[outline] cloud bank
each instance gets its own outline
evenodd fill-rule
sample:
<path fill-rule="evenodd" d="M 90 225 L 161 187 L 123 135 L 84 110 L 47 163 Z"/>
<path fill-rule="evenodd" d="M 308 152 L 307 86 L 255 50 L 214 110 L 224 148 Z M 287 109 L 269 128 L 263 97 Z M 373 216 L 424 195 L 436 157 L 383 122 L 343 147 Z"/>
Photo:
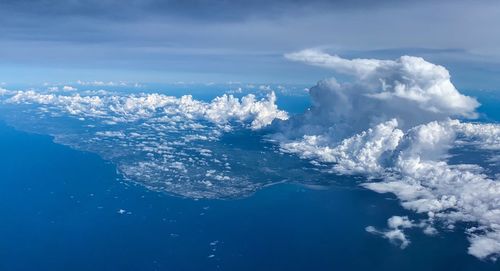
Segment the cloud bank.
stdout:
<path fill-rule="evenodd" d="M 473 98 L 460 94 L 450 81 L 450 75 L 445 68 L 428 62 L 421 58 L 404 56 L 396 60 L 359 59 L 349 60 L 317 51 L 308 50 L 286 55 L 289 59 L 327 68 L 351 76 L 352 80 L 347 82 L 339 82 L 334 78 L 323 80 L 310 90 L 312 106 L 307 112 L 282 123 L 278 133 L 272 138 L 279 141 L 282 151 L 297 154 L 304 158 L 331 165 L 331 171 L 343 174 L 360 174 L 369 178 L 363 186 L 379 193 L 392 193 L 398 197 L 403 207 L 425 216 L 421 223 L 425 224 L 424 232 L 434 233 L 432 225 L 438 222 L 450 227 L 459 222 L 466 222 L 476 226 L 467 228 L 470 242 L 469 253 L 479 258 L 497 258 L 500 254 L 500 184 L 494 168 L 487 170 L 478 164 L 450 164 L 447 158 L 451 149 L 466 145 L 471 148 L 493 151 L 493 159 L 498 156 L 500 132 L 500 125 L 462 122 L 451 118 L 473 118 L 479 103 Z M 379 231 L 372 227 L 366 229 L 370 232 L 380 234 L 392 241 L 397 240 L 403 249 L 409 242 L 401 229 L 411 227 L 407 222 L 399 226 L 389 225 L 388 231 Z"/>
<path fill-rule="evenodd" d="M 124 96 L 82 96 L 78 93 L 73 95 L 64 95 L 41 93 L 31 90 L 26 91 L 19 91 L 7 99 L 5 103 L 26 104 L 34 103 L 42 105 L 51 105 L 72 115 L 80 115 L 84 117 L 97 117 L 107 119 L 114 122 L 127 122 L 150 118 L 162 111 L 166 114 L 177 114 L 189 119 L 201 118 L 222 126 L 232 121 L 236 121 L 244 124 L 248 123 L 250 128 L 256 130 L 268 125 L 275 119 L 287 120 L 288 116 L 286 112 L 278 109 L 276 105 L 276 96 L 274 92 L 268 94 L 267 99 L 257 100 L 254 94 L 249 94 L 240 100 L 231 95 L 225 95 L 216 98 L 210 103 L 194 100 L 189 94 L 179 98 L 158 94 L 145 94 Z M 77 90 L 72 87 L 64 87 L 65 90 Z"/>
<path fill-rule="evenodd" d="M 232 167 L 247 169 L 242 163 L 243 158 L 238 155 L 230 155 L 233 151 L 230 146 L 218 142 L 221 136 L 230 131 L 245 129 L 258 130 L 270 124 L 276 119 L 285 120 L 289 116 L 286 112 L 278 109 L 276 105 L 276 95 L 271 91 L 261 100 L 250 94 L 239 99 L 231 95 L 222 95 L 209 102 L 198 100 L 189 95 L 177 97 L 155 93 L 149 94 L 127 94 L 104 91 L 89 92 L 76 90 L 68 92 L 62 89 L 46 91 L 6 91 L 1 105 L 6 108 L 5 115 L 14 115 L 14 125 L 24 125 L 25 129 L 52 135 L 56 142 L 81 150 L 93 152 L 114 163 L 126 179 L 138 183 L 156 191 L 162 191 L 190 198 L 217 198 L 236 197 L 250 194 L 270 180 L 253 181 L 244 176 L 240 176 L 232 172 Z M 261 153 L 259 159 L 267 159 Z"/>

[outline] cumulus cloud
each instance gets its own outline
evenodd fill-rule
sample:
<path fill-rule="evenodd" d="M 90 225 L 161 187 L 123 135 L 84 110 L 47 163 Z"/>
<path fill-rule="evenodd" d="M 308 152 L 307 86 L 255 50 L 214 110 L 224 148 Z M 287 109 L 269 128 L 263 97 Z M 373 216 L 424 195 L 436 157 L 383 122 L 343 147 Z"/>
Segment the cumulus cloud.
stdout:
<path fill-rule="evenodd" d="M 78 115 L 89 117 L 98 117 L 111 119 L 116 122 L 136 121 L 138 119 L 151 117 L 161 111 L 165 114 L 176 114 L 189 119 L 199 118 L 208 120 L 219 125 L 224 125 L 232 121 L 243 123 L 248 123 L 251 129 L 259 129 L 272 123 L 276 119 L 285 120 L 289 117 L 286 112 L 278 109 L 276 105 L 276 95 L 272 92 L 268 94 L 266 99 L 257 100 L 255 95 L 250 94 L 242 98 L 241 100 L 231 95 L 225 95 L 216 98 L 209 103 L 193 99 L 189 94 L 178 98 L 155 93 L 124 96 L 82 96 L 78 93 L 71 95 L 60 95 L 49 93 L 41 93 L 31 90 L 17 92 L 6 100 L 7 103 L 35 103 L 43 105 L 52 105 L 73 115 Z"/>
<path fill-rule="evenodd" d="M 11 91 L 8 90 L 0 87 L 0 96 L 11 94 Z"/>
<path fill-rule="evenodd" d="M 472 124 L 456 121 L 432 122 L 414 127 L 405 132 L 398 128 L 396 119 L 377 125 L 359 134 L 345 139 L 338 143 L 324 135 L 306 136 L 302 139 L 282 142 L 281 149 L 286 152 L 299 154 L 303 157 L 326 163 L 332 163 L 332 169 L 336 172 L 344 174 L 363 174 L 370 178 L 380 178 L 384 181 L 367 182 L 361 185 L 378 193 L 391 193 L 397 196 L 404 208 L 426 215 L 431 222 L 437 219 L 449 225 L 459 222 L 470 222 L 482 225 L 484 234 L 477 232 L 470 238 L 471 244 L 468 252 L 480 258 L 498 255 L 500 250 L 496 249 L 500 244 L 499 234 L 500 228 L 500 180 L 485 174 L 480 166 L 463 164 L 451 165 L 443 158 L 451 146 L 458 144 L 457 138 L 474 142 L 481 147 L 488 148 L 496 146 L 487 141 L 491 137 L 500 137 L 499 125 L 490 130 L 497 131 L 483 140 L 476 134 L 483 134 L 483 124 Z M 400 240 L 403 248 L 408 244 L 401 231 L 397 229 L 382 233 L 387 238 Z M 434 232 L 433 226 L 423 228 L 430 233 Z M 480 131 L 470 132 L 471 126 Z"/>
<path fill-rule="evenodd" d="M 350 60 L 312 50 L 306 50 L 285 55 L 289 59 L 327 68 L 339 73 L 350 75 L 355 79 L 349 82 L 339 82 L 333 78 L 323 80 L 310 89 L 312 104 L 310 111 L 306 113 L 294 122 L 288 124 L 290 131 L 295 131 L 299 134 L 309 131 L 324 131 L 324 126 L 328 127 L 330 133 L 338 139 L 353 135 L 384 121 L 396 119 L 402 128 L 407 129 L 419 124 L 435 120 L 443 120 L 449 117 L 463 117 L 472 118 L 476 116 L 475 109 L 480 105 L 475 99 L 459 93 L 450 80 L 450 74 L 444 67 L 430 63 L 419 57 L 403 56 L 395 60 L 359 59 Z"/>
<path fill-rule="evenodd" d="M 278 109 L 276 105 L 276 95 L 272 92 L 263 98 L 258 98 L 254 95 L 247 95 L 240 99 L 230 95 L 223 95 L 208 102 L 194 99 L 191 95 L 176 97 L 156 93 L 144 94 L 134 94 L 114 93 L 105 91 L 91 92 L 84 91 L 62 92 L 28 90 L 11 92 L 3 98 L 2 109 L 12 110 L 9 115 L 23 116 L 16 118 L 15 123 L 27 122 L 28 130 L 35 125 L 37 133 L 50 133 L 56 142 L 67 145 L 77 149 L 94 152 L 115 163 L 119 171 L 127 179 L 141 184 L 152 190 L 161 191 L 192 198 L 221 198 L 248 195 L 263 185 L 272 181 L 268 179 L 256 181 L 233 173 L 231 169 L 236 162 L 241 171 L 243 158 L 238 155 L 230 156 L 225 153 L 233 153 L 232 144 L 218 144 L 222 134 L 237 129 L 246 129 L 257 130 L 269 125 L 276 119 L 284 120 L 288 117 L 286 112 Z M 30 122 L 36 121 L 37 125 Z"/>
<path fill-rule="evenodd" d="M 475 99 L 459 93 L 450 80 L 450 75 L 445 68 L 415 57 L 405 56 L 395 60 L 358 59 L 350 60 L 314 51 L 303 51 L 286 56 L 291 59 L 328 68 L 351 76 L 352 81 L 340 82 L 334 79 L 323 80 L 309 90 L 313 106 L 304 113 L 288 119 L 288 114 L 277 107 L 274 92 L 261 100 L 250 94 L 240 99 L 230 95 L 223 95 L 209 102 L 196 100 L 191 96 L 173 97 L 155 93 L 122 95 L 105 92 L 87 95 L 83 92 L 58 94 L 37 92 L 32 90 L 7 93 L 7 104 L 34 104 L 41 112 L 49 114 L 66 113 L 78 120 L 93 119 L 84 129 L 93 132 L 86 135 L 80 130 L 70 143 L 87 150 L 92 150 L 116 162 L 121 172 L 131 179 L 144 181 L 146 186 L 154 190 L 162 189 L 188 197 L 217 197 L 252 192 L 259 186 L 255 181 L 236 177 L 232 171 L 228 155 L 209 150 L 200 142 L 217 140 L 221 134 L 238 126 L 254 130 L 269 126 L 275 129 L 269 138 L 278 142 L 281 150 L 326 165 L 334 173 L 363 175 L 368 180 L 361 186 L 379 193 L 393 193 L 405 208 L 419 214 L 423 219 L 417 223 L 406 217 L 394 217 L 388 220 L 387 231 L 368 226 L 367 231 L 378 234 L 404 248 L 411 243 L 403 230 L 418 227 L 428 234 L 437 234 L 436 225 L 451 226 L 458 222 L 468 222 L 466 233 L 471 243 L 468 252 L 479 258 L 496 258 L 500 253 L 500 183 L 497 176 L 477 164 L 456 164 L 448 159 L 450 150 L 464 145 L 497 154 L 500 144 L 500 124 L 468 123 L 462 119 L 475 117 L 475 110 L 479 105 Z M 69 136 L 55 138 L 66 143 Z"/>
<path fill-rule="evenodd" d="M 499 149 L 500 125 L 462 122 L 451 118 L 473 118 L 479 103 L 473 98 L 460 94 L 450 81 L 450 75 L 444 67 L 427 62 L 421 58 L 404 56 L 396 60 L 358 59 L 350 60 L 311 50 L 285 55 L 289 59 L 327 68 L 351 76 L 352 80 L 347 82 L 339 82 L 333 78 L 320 81 L 310 92 L 313 106 L 303 114 L 282 123 L 273 139 L 279 140 L 282 151 L 297 154 L 304 158 L 331 165 L 331 171 L 343 174 L 362 174 L 369 178 L 363 186 L 379 193 L 392 193 L 398 197 L 403 207 L 427 216 L 420 226 L 428 234 L 436 233 L 433 223 L 437 220 L 446 225 L 452 225 L 457 222 L 468 222 L 479 226 L 470 237 L 469 253 L 479 258 L 494 258 L 500 255 L 500 182 L 497 177 L 488 175 L 485 169 L 476 164 L 450 164 L 447 160 L 449 150 L 466 144 L 481 149 L 494 151 Z M 397 240 L 404 249 L 409 243 L 401 228 L 412 226 L 405 220 L 393 218 L 389 223 L 389 231 L 379 231 L 372 227 L 366 229 L 371 232 L 377 233 L 391 240 Z"/>
<path fill-rule="evenodd" d="M 387 222 L 389 230 L 378 231 L 375 227 L 371 226 L 366 227 L 365 230 L 370 233 L 374 234 L 378 234 L 389 240 L 392 244 L 393 243 L 397 245 L 402 249 L 406 248 L 410 244 L 410 240 L 406 236 L 404 232 L 404 228 L 405 229 L 411 228 L 415 226 L 413 222 L 406 216 L 394 216 L 389 218 Z"/>
<path fill-rule="evenodd" d="M 133 83 L 120 81 L 116 82 L 112 81 L 96 81 L 98 80 L 90 81 L 86 81 L 78 80 L 77 79 L 76 84 L 84 86 L 112 86 L 117 87 L 115 86 L 128 87 L 141 87 L 142 85 L 138 83 Z"/>
<path fill-rule="evenodd" d="M 71 86 L 66 85 L 64 86 L 63 86 L 62 90 L 65 91 L 74 91 L 78 90 L 76 88 Z"/>
<path fill-rule="evenodd" d="M 484 258 L 495 255 L 491 257 L 495 260 L 498 258 L 500 249 L 500 230 L 488 232 L 485 234 L 471 234 L 469 241 L 472 243 L 468 250 L 469 254 L 473 255 L 479 258 Z"/>
<path fill-rule="evenodd" d="M 496 124 L 482 124 L 468 123 L 464 123 L 457 127 L 460 133 L 464 135 L 463 140 L 458 143 L 465 144 L 474 145 L 482 149 L 491 150 L 500 150 L 500 125 Z"/>
<path fill-rule="evenodd" d="M 231 119 L 236 119 L 240 121 L 244 121 L 251 118 L 251 125 L 252 129 L 259 129 L 272 123 L 273 119 L 288 120 L 288 115 L 285 111 L 279 110 L 276 104 L 276 96 L 274 92 L 272 92 L 267 96 L 267 100 L 257 101 L 254 95 L 250 94 L 242 98 L 241 102 L 236 98 L 231 95 L 225 95 L 215 98 L 205 110 L 205 116 L 211 120 L 217 122 L 225 122 Z"/>

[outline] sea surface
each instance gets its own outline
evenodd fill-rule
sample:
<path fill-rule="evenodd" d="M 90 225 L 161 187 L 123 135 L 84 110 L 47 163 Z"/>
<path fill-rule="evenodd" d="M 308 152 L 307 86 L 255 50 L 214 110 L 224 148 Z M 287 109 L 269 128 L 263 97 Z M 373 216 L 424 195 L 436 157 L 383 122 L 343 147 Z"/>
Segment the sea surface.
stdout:
<path fill-rule="evenodd" d="M 313 170 L 302 170 L 300 174 L 292 172 L 273 175 L 276 179 L 248 194 L 232 198 L 195 199 L 153 190 L 124 178 L 114 163 L 93 152 L 81 151 L 64 144 L 56 144 L 51 136 L 28 131 L 24 124 L 16 125 L 13 118 L 7 118 L 0 122 L 0 211 L 2 215 L 0 226 L 0 270 L 442 270 L 500 270 L 500 263 L 488 260 L 481 261 L 467 253 L 468 241 L 459 224 L 454 231 L 441 231 L 437 236 L 427 236 L 419 228 L 406 231 L 412 244 L 404 249 L 366 231 L 366 226 L 385 227 L 388 218 L 394 215 L 418 217 L 400 206 L 398 200 L 390 194 L 379 194 L 361 187 L 360 177 L 319 174 Z M 281 108 L 298 113 L 308 107 L 307 96 L 285 95 L 278 100 Z M 259 135 L 249 131 L 248 134 L 229 134 L 221 137 L 221 144 L 236 143 L 244 138 L 248 148 L 257 148 Z M 497 121 L 498 103 L 486 99 L 486 106 L 481 109 L 485 119 Z M 308 169 L 310 162 L 293 157 L 276 155 L 275 159 L 282 159 L 296 168 Z M 256 180 L 270 178 L 265 170 L 258 169 L 251 177 Z M 210 99 L 216 95 L 204 93 L 201 98 Z"/>

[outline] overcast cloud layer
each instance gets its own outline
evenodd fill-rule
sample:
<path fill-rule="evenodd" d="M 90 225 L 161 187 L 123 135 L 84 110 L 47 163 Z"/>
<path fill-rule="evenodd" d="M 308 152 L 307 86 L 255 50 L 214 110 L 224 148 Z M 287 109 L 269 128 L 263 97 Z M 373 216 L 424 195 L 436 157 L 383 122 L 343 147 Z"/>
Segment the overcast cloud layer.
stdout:
<path fill-rule="evenodd" d="M 491 75 L 499 71 L 500 41 L 495 28 L 490 26 L 500 24 L 500 6 L 497 1 L 418 1 L 346 1 L 155 1 L 76 0 L 70 1 L 7 1 L 0 2 L 0 81 L 14 82 L 35 81 L 117 80 L 148 81 L 227 81 L 232 80 L 270 82 L 314 82 L 319 75 L 328 73 L 288 64 L 281 57 L 283 53 L 309 47 L 330 48 L 345 54 L 362 55 L 368 50 L 381 50 L 379 54 L 390 53 L 396 55 L 403 53 L 422 56 L 457 70 L 464 85 L 475 86 L 469 82 L 477 77 L 477 70 L 481 69 L 481 76 L 487 78 L 476 85 L 491 88 L 496 77 Z"/>

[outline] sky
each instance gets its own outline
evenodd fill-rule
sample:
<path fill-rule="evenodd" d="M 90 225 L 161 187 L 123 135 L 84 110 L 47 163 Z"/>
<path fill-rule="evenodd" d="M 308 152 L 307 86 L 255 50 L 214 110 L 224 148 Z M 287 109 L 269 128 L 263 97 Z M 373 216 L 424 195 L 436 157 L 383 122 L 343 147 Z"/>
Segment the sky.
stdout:
<path fill-rule="evenodd" d="M 405 54 L 423 57 L 431 62 L 446 66 L 451 72 L 454 83 L 461 88 L 496 90 L 500 82 L 500 35 L 496 26 L 500 24 L 500 2 L 491 0 L 479 1 L 458 0 L 454 1 L 336 0 L 331 1 L 313 0 L 252 1 L 202 0 L 141 0 L 1 0 L 0 8 L 0 82 L 14 83 L 69 82 L 80 80 L 109 80 L 136 82 L 225 82 L 230 81 L 280 83 L 313 83 L 331 75 L 330 71 L 288 61 L 283 54 L 310 48 L 317 49 L 347 57 L 382 58 L 393 59 Z"/>
<path fill-rule="evenodd" d="M 352 1 L 290 0 L 285 1 L 173 0 L 0 0 L 0 102 L 7 118 L 54 137 L 56 142 L 95 153 L 114 163 L 123 175 L 153 189 L 195 198 L 220 198 L 252 192 L 264 185 L 251 180 L 287 180 L 289 164 L 283 161 L 260 172 L 261 163 L 272 161 L 277 151 L 311 161 L 311 169 L 345 175 L 364 176 L 356 184 L 381 194 L 390 193 L 398 198 L 401 206 L 423 218 L 390 217 L 386 229 L 370 226 L 364 230 L 400 244 L 401 249 L 410 244 L 403 230 L 417 228 L 430 235 L 452 230 L 455 223 L 471 243 L 466 252 L 480 259 L 497 259 L 500 255 L 500 186 L 498 170 L 500 143 L 500 124 L 486 122 L 499 116 L 482 116 L 481 103 L 497 108 L 497 91 L 491 99 L 480 99 L 468 93 L 484 90 L 498 91 L 500 84 L 500 1 L 447 0 L 435 1 L 356 0 Z M 278 95 L 266 88 L 267 97 L 258 97 L 252 93 L 240 98 L 225 94 L 210 101 L 197 100 L 189 95 L 177 97 L 151 91 L 144 92 L 85 89 L 64 84 L 19 90 L 8 86 L 15 83 L 73 82 L 84 81 L 115 81 L 157 83 L 190 82 L 307 83 L 310 106 L 304 113 L 290 114 L 277 106 Z M 240 143 L 264 141 L 277 147 L 239 149 L 223 141 L 223 135 L 232 133 Z M 301 166 L 297 178 L 313 179 Z M 241 129 L 263 130 L 259 133 L 241 134 Z M 482 122 L 472 123 L 477 117 Z"/>

